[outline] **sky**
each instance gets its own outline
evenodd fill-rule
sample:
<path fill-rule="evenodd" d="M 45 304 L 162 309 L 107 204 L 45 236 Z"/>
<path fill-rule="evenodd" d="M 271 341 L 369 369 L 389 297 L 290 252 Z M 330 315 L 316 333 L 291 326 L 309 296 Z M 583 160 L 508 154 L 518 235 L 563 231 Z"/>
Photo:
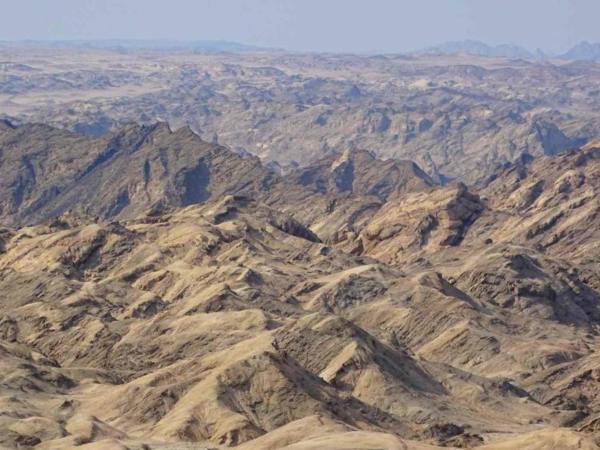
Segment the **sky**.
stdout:
<path fill-rule="evenodd" d="M 225 40 L 255 45 L 301 51 L 360 52 L 400 52 L 414 50 L 452 40 L 473 39 L 492 44 L 508 43 L 521 45 L 531 50 L 564 51 L 581 40 L 600 42 L 600 0 L 0 0 L 0 40 L 144 39 L 163 40 Z"/>

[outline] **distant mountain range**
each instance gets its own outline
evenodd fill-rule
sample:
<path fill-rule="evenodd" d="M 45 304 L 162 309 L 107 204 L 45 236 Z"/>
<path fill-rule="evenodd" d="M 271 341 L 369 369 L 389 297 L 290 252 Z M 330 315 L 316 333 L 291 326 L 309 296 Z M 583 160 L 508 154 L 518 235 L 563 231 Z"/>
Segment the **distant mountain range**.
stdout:
<path fill-rule="evenodd" d="M 122 52 L 140 50 L 171 51 L 192 51 L 206 53 L 240 53 L 258 51 L 286 51 L 281 48 L 264 47 L 223 40 L 166 40 L 107 39 L 103 40 L 40 40 L 0 41 L 0 48 L 77 48 L 102 49 Z M 582 41 L 564 53 L 555 53 L 537 49 L 533 51 L 515 44 L 507 44 L 491 45 L 475 40 L 456 40 L 442 43 L 412 52 L 412 54 L 443 55 L 465 54 L 486 57 L 501 57 L 519 59 L 542 59 L 555 58 L 573 60 L 596 61 L 600 60 L 600 42 L 592 42 Z"/>
<path fill-rule="evenodd" d="M 460 41 L 449 41 L 436 46 L 429 47 L 416 53 L 435 54 L 442 54 L 447 55 L 464 53 L 472 55 L 491 57 L 530 58 L 534 56 L 531 52 L 521 46 L 505 44 L 496 46 L 491 46 L 480 41 L 468 40 Z"/>
<path fill-rule="evenodd" d="M 487 57 L 501 57 L 531 59 L 539 59 L 554 58 L 574 60 L 600 60 L 600 43 L 592 43 L 584 41 L 576 45 L 566 52 L 561 54 L 555 54 L 538 49 L 532 52 L 522 46 L 511 44 L 502 44 L 494 46 L 479 41 L 471 40 L 462 40 L 460 41 L 449 41 L 436 46 L 432 46 L 416 52 L 418 54 L 441 54 L 445 55 L 466 54 Z"/>
<path fill-rule="evenodd" d="M 584 41 L 571 48 L 570 50 L 561 56 L 566 59 L 581 60 L 600 60 L 600 42 L 592 43 Z"/>
<path fill-rule="evenodd" d="M 122 51 L 133 50 L 182 50 L 204 52 L 228 52 L 235 53 L 253 51 L 276 50 L 274 49 L 250 45 L 231 41 L 217 40 L 192 40 L 188 41 L 176 40 L 132 40 L 108 39 L 106 40 L 35 40 L 11 41 L 0 41 L 0 47 L 22 47 L 33 48 L 37 47 L 50 48 L 80 48 L 101 49 Z"/>

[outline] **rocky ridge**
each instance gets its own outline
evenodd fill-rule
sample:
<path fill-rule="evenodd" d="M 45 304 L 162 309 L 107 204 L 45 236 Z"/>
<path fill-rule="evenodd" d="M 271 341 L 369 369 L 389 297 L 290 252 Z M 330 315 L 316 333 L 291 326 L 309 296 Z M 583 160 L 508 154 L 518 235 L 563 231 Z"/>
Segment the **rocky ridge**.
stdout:
<path fill-rule="evenodd" d="M 477 187 L 456 183 L 438 185 L 410 162 L 377 160 L 368 152 L 350 151 L 281 176 L 265 169 L 255 158 L 242 158 L 223 147 L 204 142 L 188 130 L 173 132 L 165 125 L 126 128 L 106 138 L 87 138 L 41 125 L 18 127 L 5 125 L 0 134 L 2 189 L 4 228 L 0 229 L 0 381 L 0 445 L 10 449 L 112 448 L 145 449 L 239 447 L 243 449 L 392 448 L 594 448 L 598 447 L 597 386 L 600 303 L 596 212 L 600 153 L 595 143 L 568 154 L 526 160 L 506 167 Z M 125 189 L 129 200 L 121 209 L 109 208 Z M 46 205 L 41 192 L 53 192 Z M 151 169 L 145 186 L 146 161 Z"/>

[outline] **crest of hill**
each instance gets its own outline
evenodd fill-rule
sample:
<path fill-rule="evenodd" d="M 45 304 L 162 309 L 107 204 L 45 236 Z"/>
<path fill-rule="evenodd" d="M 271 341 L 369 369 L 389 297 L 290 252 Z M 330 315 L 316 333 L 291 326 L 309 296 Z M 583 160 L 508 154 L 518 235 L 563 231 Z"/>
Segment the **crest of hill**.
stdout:
<path fill-rule="evenodd" d="M 373 153 L 365 150 L 347 150 L 340 154 L 334 154 L 319 160 L 307 167 L 295 171 L 290 174 L 291 181 L 321 193 L 351 193 L 357 195 L 371 195 L 383 200 L 395 194 L 410 191 L 427 189 L 435 184 L 433 180 L 412 161 L 391 159 L 385 160 L 377 159 Z"/>
<path fill-rule="evenodd" d="M 300 213 L 311 205 L 303 205 L 305 198 L 313 196 L 318 207 L 314 214 L 321 215 L 327 212 L 327 205 L 333 198 L 350 194 L 357 196 L 370 196 L 382 202 L 392 194 L 428 188 L 434 183 L 417 165 L 409 161 L 379 160 L 367 151 L 349 151 L 331 156 L 283 178 L 263 166 L 257 157 L 241 156 L 224 147 L 204 141 L 187 127 L 173 131 L 163 122 L 147 126 L 132 124 L 102 137 L 86 137 L 69 131 L 40 124 L 25 124 L 17 127 L 5 120 L 0 127 L 0 222 L 12 226 L 43 222 L 71 210 L 105 219 L 131 219 L 146 211 L 180 207 L 203 202 L 230 194 L 238 194 L 262 199 Z"/>
<path fill-rule="evenodd" d="M 17 127 L 7 125 L 0 128 L 0 216 L 7 224 L 37 223 L 71 210 L 82 210 L 88 215 L 104 218 L 132 218 L 151 208 L 181 207 L 232 193 L 255 195 L 268 189 L 278 178 L 262 166 L 258 158 L 243 158 L 227 149 L 204 141 L 186 127 L 173 132 L 166 123 L 158 123 L 150 126 L 130 125 L 101 138 L 89 138 L 68 131 L 39 124 L 28 124 Z"/>

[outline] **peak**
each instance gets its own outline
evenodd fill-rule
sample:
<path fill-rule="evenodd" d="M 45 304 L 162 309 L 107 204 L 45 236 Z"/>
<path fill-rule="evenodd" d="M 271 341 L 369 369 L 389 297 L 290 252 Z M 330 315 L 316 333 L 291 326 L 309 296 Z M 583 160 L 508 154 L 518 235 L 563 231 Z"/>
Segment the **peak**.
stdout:
<path fill-rule="evenodd" d="M 310 186 L 315 190 L 322 193 L 352 193 L 358 195 L 376 196 L 383 201 L 391 195 L 407 191 L 425 189 L 435 184 L 413 161 L 392 159 L 384 160 L 378 159 L 374 153 L 363 149 L 347 149 L 340 153 L 330 155 L 291 174 L 293 180 L 304 186 Z"/>
<path fill-rule="evenodd" d="M 199 137 L 199 135 L 193 131 L 191 127 L 187 124 L 175 130 L 175 134 L 179 136 L 195 136 Z"/>
<path fill-rule="evenodd" d="M 154 131 L 165 131 L 172 132 L 171 128 L 168 122 L 166 121 L 159 121 L 154 124 L 155 125 L 150 125 L 151 127 Z"/>

